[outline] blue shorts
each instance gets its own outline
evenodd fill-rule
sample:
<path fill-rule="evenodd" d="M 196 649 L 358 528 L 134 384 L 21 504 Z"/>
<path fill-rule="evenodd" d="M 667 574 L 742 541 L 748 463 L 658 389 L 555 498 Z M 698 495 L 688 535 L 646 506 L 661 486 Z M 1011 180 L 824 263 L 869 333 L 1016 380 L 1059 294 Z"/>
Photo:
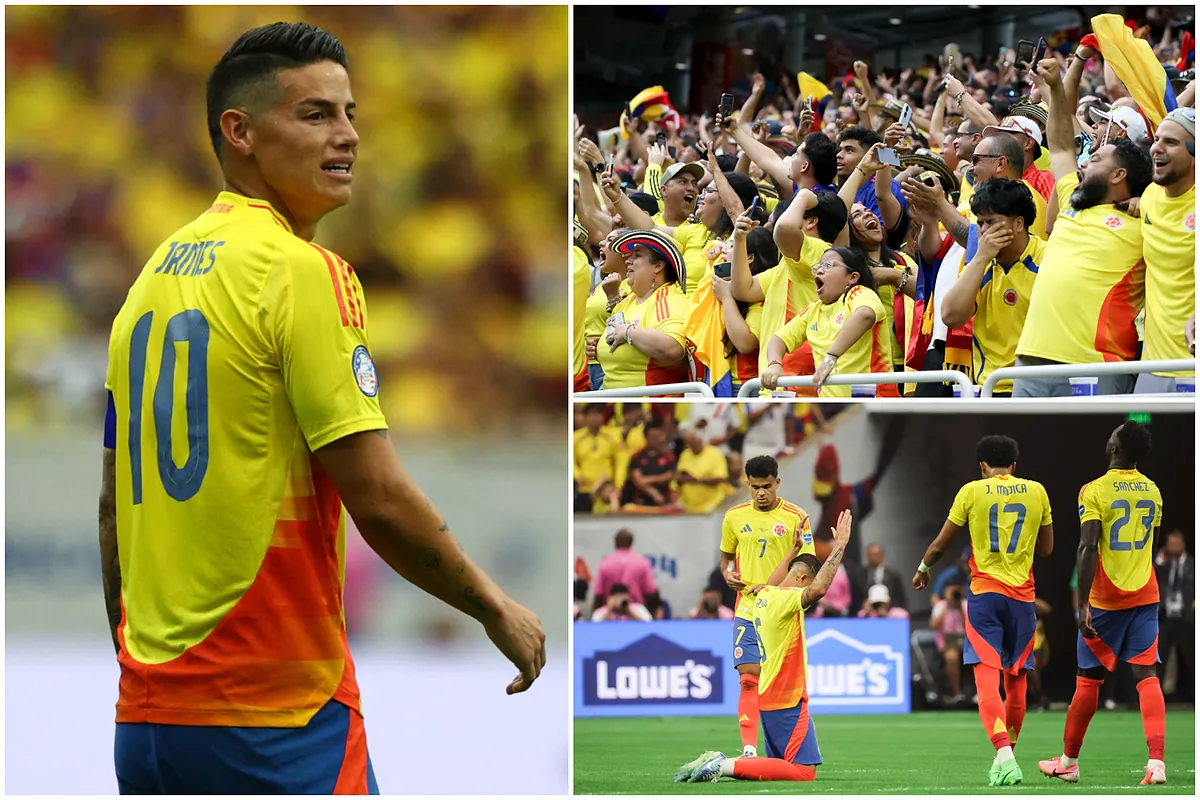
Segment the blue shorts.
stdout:
<path fill-rule="evenodd" d="M 1019 601 L 995 591 L 967 596 L 965 622 L 966 634 L 963 650 L 963 664 L 970 665 L 979 663 L 1015 674 L 1022 669 L 1032 669 L 1034 665 L 1033 647 L 1036 629 L 1035 604 L 1031 601 Z"/>
<path fill-rule="evenodd" d="M 733 630 L 734 643 L 733 647 L 734 667 L 744 664 L 761 664 L 760 647 L 756 630 L 752 622 L 739 618 L 735 618 Z"/>
<path fill-rule="evenodd" d="M 120 794 L 380 794 L 367 751 L 362 715 L 331 699 L 303 728 L 267 728 L 192 726 L 149 723 L 117 723 L 115 739 L 115 764 Z"/>
<path fill-rule="evenodd" d="M 760 717 L 763 729 L 767 757 L 783 759 L 796 764 L 815 766 L 822 762 L 808 701 L 804 700 L 797 707 L 773 711 L 762 711 Z"/>
<path fill-rule="evenodd" d="M 1128 609 L 1114 610 L 1091 609 L 1092 627 L 1098 634 L 1097 638 L 1087 639 L 1080 633 L 1077 638 L 1077 661 L 1079 669 L 1089 669 L 1100 667 L 1112 672 L 1120 661 L 1138 665 L 1154 665 L 1158 660 L 1158 604 L 1148 604 Z"/>

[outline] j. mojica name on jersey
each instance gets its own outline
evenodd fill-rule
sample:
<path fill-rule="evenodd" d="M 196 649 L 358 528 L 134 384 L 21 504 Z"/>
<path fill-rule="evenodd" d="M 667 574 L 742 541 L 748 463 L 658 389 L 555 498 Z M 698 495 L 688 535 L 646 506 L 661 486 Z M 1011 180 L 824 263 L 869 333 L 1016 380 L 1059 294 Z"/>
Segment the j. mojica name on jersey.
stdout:
<path fill-rule="evenodd" d="M 666 666 L 620 666 L 616 668 L 611 683 L 608 662 L 601 660 L 596 663 L 596 685 L 597 697 L 602 700 L 624 699 L 687 699 L 704 700 L 712 694 L 712 683 L 713 667 L 688 660 L 682 664 Z"/>
<path fill-rule="evenodd" d="M 187 276 L 197 276 L 206 274 L 214 268 L 217 254 L 217 249 L 225 244 L 225 241 L 202 241 L 198 242 L 171 242 L 166 256 L 163 261 L 153 272 L 157 273 Z"/>

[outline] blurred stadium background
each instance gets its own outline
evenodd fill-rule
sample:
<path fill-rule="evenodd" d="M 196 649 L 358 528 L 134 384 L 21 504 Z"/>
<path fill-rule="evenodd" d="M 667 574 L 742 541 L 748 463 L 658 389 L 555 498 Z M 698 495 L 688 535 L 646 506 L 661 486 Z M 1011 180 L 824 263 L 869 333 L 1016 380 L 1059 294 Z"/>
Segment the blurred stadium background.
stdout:
<path fill-rule="evenodd" d="M 6 720 L 8 727 L 5 786 L 7 793 L 114 793 L 111 752 L 117 677 L 102 606 L 95 521 L 108 330 L 129 286 L 157 243 L 206 207 L 222 184 L 204 127 L 204 82 L 210 69 L 241 31 L 277 20 L 303 20 L 334 32 L 349 52 L 361 140 L 353 203 L 323 222 L 317 240 L 353 263 L 367 294 L 383 404 L 404 463 L 446 515 L 467 549 L 515 598 L 539 612 L 548 633 L 551 662 L 533 692 L 510 699 L 502 693 L 512 671 L 473 623 L 392 576 L 353 534 L 346 603 L 376 771 L 385 793 L 565 793 L 567 745 L 560 732 L 568 716 L 565 614 L 566 515 L 559 491 L 567 464 L 563 444 L 566 282 L 561 279 L 566 209 L 561 189 L 567 95 L 566 8 L 142 7 L 10 7 L 6 9 Z M 520 772 L 507 768 L 513 739 L 541 744 L 524 750 Z M 421 769 L 401 771 L 401 764 L 420 746 Z M 466 746 L 473 769 L 458 769 Z M 503 718 L 505 730 L 479 722 Z"/>

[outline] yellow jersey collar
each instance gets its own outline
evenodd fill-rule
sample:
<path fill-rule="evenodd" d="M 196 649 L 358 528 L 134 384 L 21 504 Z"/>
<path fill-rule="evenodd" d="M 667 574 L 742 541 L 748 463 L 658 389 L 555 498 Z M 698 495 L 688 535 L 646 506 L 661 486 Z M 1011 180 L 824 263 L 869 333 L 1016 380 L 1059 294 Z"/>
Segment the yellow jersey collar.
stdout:
<path fill-rule="evenodd" d="M 220 192 L 210 209 L 208 213 L 228 213 L 235 209 L 248 209 L 254 213 L 263 215 L 288 232 L 294 234 L 294 231 L 286 218 L 267 201 L 262 199 L 252 198 L 231 191 L 225 190 Z"/>

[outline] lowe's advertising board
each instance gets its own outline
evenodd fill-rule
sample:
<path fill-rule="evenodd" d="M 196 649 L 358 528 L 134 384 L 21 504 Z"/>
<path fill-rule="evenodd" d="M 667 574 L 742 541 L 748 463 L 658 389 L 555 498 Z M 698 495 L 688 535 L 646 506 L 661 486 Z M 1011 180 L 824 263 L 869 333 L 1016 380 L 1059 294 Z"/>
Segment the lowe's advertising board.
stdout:
<path fill-rule="evenodd" d="M 574 712 L 576 717 L 663 716 L 735 716 L 740 688 L 732 656 L 734 622 L 718 620 L 678 620 L 657 622 L 582 622 L 574 624 L 575 689 Z M 808 647 L 808 688 L 812 710 L 820 714 L 905 713 L 911 711 L 908 619 L 813 619 L 805 621 Z"/>

